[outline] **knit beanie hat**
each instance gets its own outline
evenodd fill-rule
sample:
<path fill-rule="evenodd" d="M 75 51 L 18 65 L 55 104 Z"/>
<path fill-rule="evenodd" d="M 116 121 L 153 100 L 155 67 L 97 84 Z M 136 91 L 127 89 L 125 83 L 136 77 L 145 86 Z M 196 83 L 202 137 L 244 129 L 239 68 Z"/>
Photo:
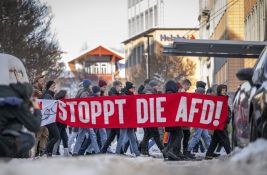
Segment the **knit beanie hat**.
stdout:
<path fill-rule="evenodd" d="M 95 94 L 99 92 L 100 92 L 100 87 L 98 86 L 93 86 L 92 90 L 94 94 Z"/>
<path fill-rule="evenodd" d="M 196 84 L 196 88 L 200 87 L 204 89 L 206 88 L 206 83 L 202 81 L 197 81 Z"/>
<path fill-rule="evenodd" d="M 156 80 L 152 80 L 149 82 L 149 86 L 153 88 L 154 87 L 159 85 L 159 84 Z"/>
<path fill-rule="evenodd" d="M 84 81 L 83 79 L 83 87 L 86 88 L 87 88 L 92 84 L 90 80 L 89 79 L 85 79 Z"/>
<path fill-rule="evenodd" d="M 127 80 L 125 88 L 128 90 L 135 87 L 133 83 L 132 82 L 128 82 Z"/>
<path fill-rule="evenodd" d="M 99 80 L 99 85 L 98 83 L 99 87 L 102 87 L 107 86 L 107 82 L 104 80 Z"/>

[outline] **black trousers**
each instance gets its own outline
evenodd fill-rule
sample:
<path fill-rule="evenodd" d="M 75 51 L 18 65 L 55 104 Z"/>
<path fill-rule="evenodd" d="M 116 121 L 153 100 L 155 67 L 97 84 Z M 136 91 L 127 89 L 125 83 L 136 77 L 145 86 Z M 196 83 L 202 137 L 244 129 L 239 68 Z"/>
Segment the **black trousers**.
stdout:
<path fill-rule="evenodd" d="M 224 148 L 227 154 L 229 154 L 231 152 L 230 141 L 226 131 L 224 130 L 215 130 L 213 135 L 212 138 L 211 143 L 206 154 L 206 156 L 212 156 L 215 150 L 219 143 L 220 144 L 224 147 Z"/>
<path fill-rule="evenodd" d="M 170 138 L 169 142 L 167 146 L 167 152 L 169 151 L 173 151 L 174 153 L 179 154 L 181 151 L 181 142 L 183 138 L 183 131 L 181 127 L 176 127 L 178 128 L 173 129 L 169 132 L 170 136 Z"/>
<path fill-rule="evenodd" d="M 143 139 L 140 144 L 141 149 L 141 153 L 144 154 L 148 154 L 148 143 L 151 138 L 153 138 L 156 144 L 161 151 L 164 147 L 160 139 L 160 135 L 158 129 L 159 128 L 144 128 L 144 135 Z"/>
<path fill-rule="evenodd" d="M 49 137 L 47 145 L 46 153 L 49 155 L 52 155 L 53 149 L 53 148 L 55 144 L 60 138 L 60 133 L 59 131 L 56 123 L 52 123 L 46 126 L 48 128 L 49 132 Z"/>
<path fill-rule="evenodd" d="M 120 129 L 118 128 L 112 128 L 110 131 L 109 135 L 104 145 L 101 150 L 102 153 L 106 153 L 108 148 L 111 144 L 112 142 L 115 138 L 117 136 L 118 139 L 120 135 Z"/>
<path fill-rule="evenodd" d="M 63 143 L 63 147 L 66 148 L 68 148 L 68 135 L 66 130 L 66 126 L 64 126 L 61 124 L 59 125 L 58 126 L 58 127 L 60 135 L 60 139 L 61 139 Z"/>
<path fill-rule="evenodd" d="M 183 135 L 184 133 L 183 142 L 183 151 L 186 151 L 188 147 L 188 143 L 190 138 L 190 130 L 188 129 L 183 129 Z"/>

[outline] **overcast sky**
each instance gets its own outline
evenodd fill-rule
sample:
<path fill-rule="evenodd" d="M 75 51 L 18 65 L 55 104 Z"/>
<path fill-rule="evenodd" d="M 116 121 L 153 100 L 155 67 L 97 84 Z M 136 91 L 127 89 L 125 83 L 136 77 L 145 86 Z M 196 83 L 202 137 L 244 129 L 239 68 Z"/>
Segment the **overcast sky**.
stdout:
<path fill-rule="evenodd" d="M 52 29 L 56 32 L 59 43 L 62 50 L 68 53 L 63 55 L 65 61 L 71 59 L 80 52 L 86 43 L 89 50 L 101 44 L 114 48 L 121 49 L 122 47 L 121 42 L 127 38 L 127 33 L 128 29 L 127 24 L 127 0 L 42 0 L 52 7 L 52 11 L 54 15 L 54 19 Z M 194 27 L 197 25 L 198 5 L 198 0 L 164 0 L 167 1 L 176 1 L 179 5 L 168 10 L 164 13 L 177 13 L 181 14 L 181 18 L 177 19 L 174 23 L 179 23 L 178 27 Z M 165 20 L 169 22 L 167 18 Z"/>

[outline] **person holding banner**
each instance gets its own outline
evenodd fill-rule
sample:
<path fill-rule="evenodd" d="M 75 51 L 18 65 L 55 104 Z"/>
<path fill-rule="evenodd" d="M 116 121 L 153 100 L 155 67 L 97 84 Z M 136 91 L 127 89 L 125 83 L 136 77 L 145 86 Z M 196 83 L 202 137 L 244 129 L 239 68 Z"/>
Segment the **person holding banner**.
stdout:
<path fill-rule="evenodd" d="M 181 143 L 183 136 L 183 131 L 182 127 L 166 127 L 164 131 L 169 132 L 170 136 L 169 137 L 169 142 L 167 146 L 162 150 L 163 155 L 169 159 L 170 160 L 185 160 L 186 158 L 181 152 Z M 172 80 L 171 80 L 167 82 L 165 86 L 165 93 L 177 93 L 179 89 L 176 83 Z"/>
<path fill-rule="evenodd" d="M 138 149 L 138 145 L 137 140 L 135 134 L 134 128 L 124 128 L 120 129 L 120 136 L 117 145 L 116 150 L 116 154 L 121 154 L 119 153 L 124 152 L 124 148 L 127 141 L 129 140 L 131 150 L 133 151 L 136 156 L 140 156 L 140 153 Z M 125 94 L 128 95 L 134 95 L 135 91 L 135 87 L 132 82 L 126 82 L 125 90 Z"/>
<path fill-rule="evenodd" d="M 118 128 L 112 128 L 110 131 L 109 135 L 106 142 L 105 143 L 101 150 L 101 153 L 106 153 L 113 140 L 114 140 L 116 136 L 118 140 L 120 136 L 120 129 Z M 114 81 L 113 84 L 113 86 L 108 93 L 110 97 L 111 96 L 118 96 L 123 95 L 121 91 L 122 89 L 122 83 L 119 81 Z"/>
<path fill-rule="evenodd" d="M 105 143 L 107 139 L 107 135 L 106 130 L 105 128 L 98 128 L 93 130 L 95 131 L 97 138 L 97 140 L 99 148 L 101 148 Z M 92 146 L 90 137 L 86 139 L 82 145 L 79 151 L 79 155 L 83 155 L 85 153 L 86 155 L 90 155 L 90 154 L 94 153 L 93 146 Z M 93 92 L 92 97 L 100 97 L 101 95 L 101 88 L 98 86 L 93 86 L 92 90 Z"/>
<path fill-rule="evenodd" d="M 99 147 L 97 143 L 97 139 L 96 134 L 93 128 L 79 128 L 79 131 L 78 136 L 76 140 L 76 144 L 75 144 L 73 152 L 73 156 L 77 156 L 84 140 L 86 136 L 87 133 L 89 138 L 90 138 L 91 142 L 92 145 L 95 153 L 99 153 L 100 151 Z M 79 98 L 87 98 L 92 97 L 93 93 L 92 92 L 92 84 L 90 80 L 86 79 L 84 80 L 83 81 L 83 87 L 84 87 L 83 91 L 81 91 Z"/>
<path fill-rule="evenodd" d="M 47 125 L 46 126 L 49 132 L 49 137 L 46 149 L 46 153 L 47 157 L 52 157 L 53 150 L 54 146 L 56 143 L 60 138 L 60 134 L 57 126 L 56 123 L 51 123 Z M 46 90 L 42 96 L 42 99 L 54 100 L 55 91 L 55 87 L 56 83 L 53 81 L 49 81 L 46 83 L 46 87 L 45 90 Z"/>
<path fill-rule="evenodd" d="M 69 137 L 68 146 L 69 150 L 68 150 L 71 155 L 73 154 L 72 146 L 75 142 L 75 140 L 77 137 L 79 129 L 78 127 L 72 127 L 72 132 L 70 136 Z M 78 91 L 75 97 L 75 98 L 79 98 L 79 95 L 80 97 L 82 90 L 83 92 L 83 82 L 80 82 L 78 86 Z"/>
<path fill-rule="evenodd" d="M 187 151 L 188 144 L 190 137 L 190 127 L 183 127 L 183 152 L 185 156 L 186 153 L 186 149 Z M 181 88 L 180 87 L 179 92 L 187 92 L 190 88 L 192 84 L 190 80 L 188 79 L 186 79 L 181 82 L 183 83 L 178 85 L 182 87 Z"/>
<path fill-rule="evenodd" d="M 207 151 L 205 158 L 207 160 L 214 159 L 212 158 L 217 157 L 217 154 L 214 154 L 214 152 L 217 146 L 220 144 L 223 146 L 227 154 L 230 154 L 231 152 L 230 140 L 229 139 L 227 129 L 227 124 L 225 124 L 225 126 L 224 130 L 215 130 L 212 136 L 211 144 L 210 145 Z M 222 84 L 217 87 L 217 95 L 220 96 L 227 96 L 227 86 L 223 84 Z M 228 119 L 227 123 L 229 123 L 231 119 L 231 114 L 229 106 L 228 107 Z"/>
<path fill-rule="evenodd" d="M 144 135 L 143 139 L 140 144 L 141 152 L 141 154 L 145 155 L 149 155 L 148 148 L 148 143 L 151 138 L 153 138 L 157 145 L 160 150 L 162 151 L 164 147 L 160 139 L 160 136 L 158 128 L 154 127 L 150 127 L 152 128 L 144 128 Z M 159 89 L 159 84 L 156 80 L 152 80 L 149 82 L 149 86 L 145 87 L 143 91 L 144 94 L 157 94 Z"/>
<path fill-rule="evenodd" d="M 67 130 L 66 132 L 67 125 L 57 122 L 57 126 L 60 134 L 60 138 L 57 142 L 54 147 L 53 154 L 55 154 L 60 155 L 59 151 L 60 145 L 61 140 L 62 140 L 64 149 L 64 156 L 69 156 L 68 147 L 68 139 Z M 67 92 L 66 90 L 61 90 L 56 94 L 55 95 L 55 99 L 57 100 L 61 100 L 66 98 Z"/>

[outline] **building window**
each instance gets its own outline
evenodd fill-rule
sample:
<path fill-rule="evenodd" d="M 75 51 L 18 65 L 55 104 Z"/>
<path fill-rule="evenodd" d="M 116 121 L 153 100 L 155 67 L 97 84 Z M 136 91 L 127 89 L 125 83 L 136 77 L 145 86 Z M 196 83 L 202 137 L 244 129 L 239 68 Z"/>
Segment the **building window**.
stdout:
<path fill-rule="evenodd" d="M 158 5 L 154 6 L 154 26 L 158 26 L 158 10 L 157 6 Z"/>
<path fill-rule="evenodd" d="M 101 73 L 103 74 L 107 74 L 108 73 L 107 70 L 107 64 L 106 63 L 102 63 L 101 66 Z"/>
<path fill-rule="evenodd" d="M 131 20 L 128 20 L 128 35 L 131 35 L 131 31 L 132 33 L 131 28 Z"/>
<path fill-rule="evenodd" d="M 146 11 L 145 14 L 145 29 L 148 29 L 149 27 L 149 20 L 148 11 Z"/>
<path fill-rule="evenodd" d="M 141 22 L 140 26 L 140 30 L 141 32 L 144 31 L 144 14 L 142 13 L 140 17 L 140 24 Z"/>
<path fill-rule="evenodd" d="M 139 22 L 140 18 L 138 15 L 136 18 L 136 33 L 139 33 L 140 31 L 140 20 Z"/>
<path fill-rule="evenodd" d="M 133 18 L 132 23 L 132 34 L 135 34 L 136 33 L 136 29 L 135 31 L 136 27 L 136 22 L 135 18 Z"/>
<path fill-rule="evenodd" d="M 153 10 L 152 7 L 149 11 L 149 18 L 148 16 L 149 20 L 148 18 L 149 22 L 149 28 L 152 28 L 153 26 Z"/>

